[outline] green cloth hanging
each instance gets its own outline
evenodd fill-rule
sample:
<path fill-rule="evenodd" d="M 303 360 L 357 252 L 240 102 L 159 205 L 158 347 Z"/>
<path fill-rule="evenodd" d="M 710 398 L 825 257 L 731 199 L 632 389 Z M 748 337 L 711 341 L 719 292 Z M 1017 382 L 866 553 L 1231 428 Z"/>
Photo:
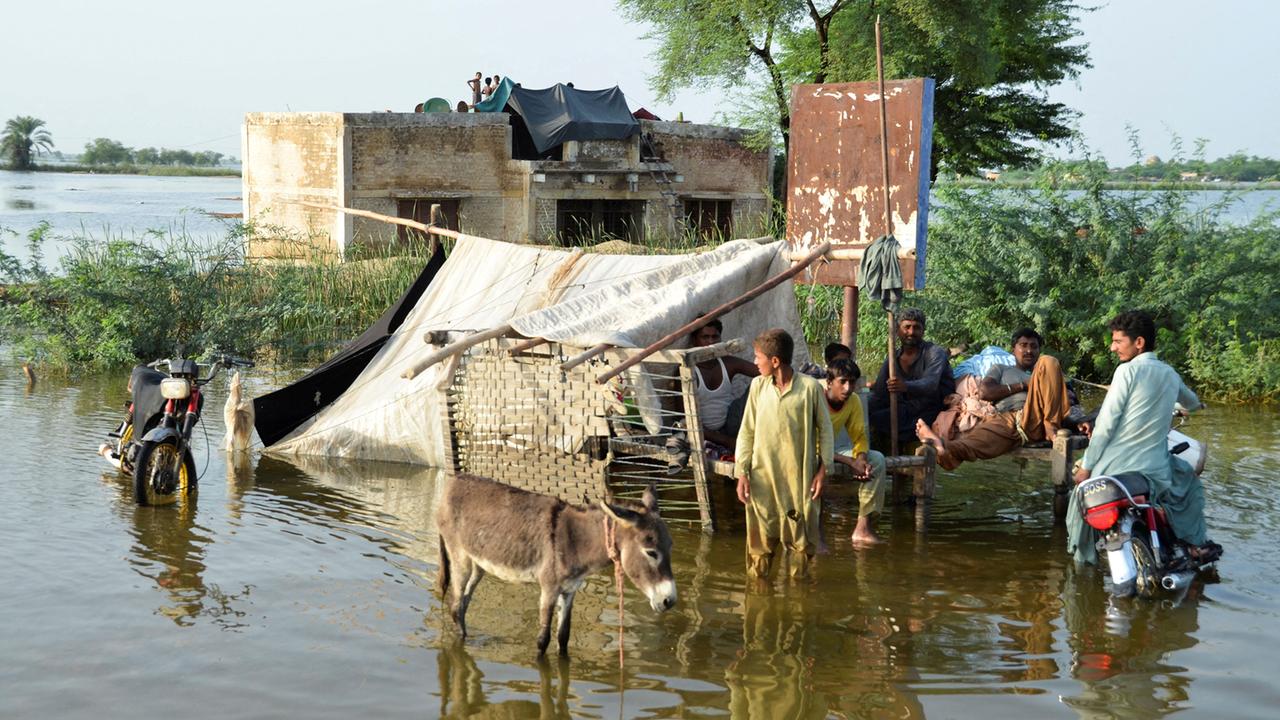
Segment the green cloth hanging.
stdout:
<path fill-rule="evenodd" d="M 858 286 L 861 294 L 880 301 L 886 310 L 894 312 L 902 300 L 904 283 L 898 257 L 900 245 L 892 235 L 886 235 L 878 238 L 868 247 L 863 256 L 859 268 Z"/>

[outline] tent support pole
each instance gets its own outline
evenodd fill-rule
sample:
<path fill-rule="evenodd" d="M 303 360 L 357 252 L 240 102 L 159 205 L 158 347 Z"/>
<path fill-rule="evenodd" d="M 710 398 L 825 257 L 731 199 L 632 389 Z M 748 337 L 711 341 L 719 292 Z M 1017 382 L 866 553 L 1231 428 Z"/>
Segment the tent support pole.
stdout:
<path fill-rule="evenodd" d="M 560 365 L 559 368 L 562 372 L 566 372 L 605 352 L 613 346 L 611 344 L 603 343 L 597 345 L 586 351 L 570 358 Z"/>
<path fill-rule="evenodd" d="M 508 349 L 508 354 L 515 354 L 529 350 L 533 348 L 550 342 L 544 338 L 534 337 L 517 343 Z"/>
<path fill-rule="evenodd" d="M 468 349 L 485 341 L 499 337 L 512 331 L 511 324 L 505 324 L 497 327 L 470 335 L 430 354 L 420 362 L 413 367 L 404 371 L 401 376 L 406 379 L 411 379 L 438 362 Z"/>
<path fill-rule="evenodd" d="M 613 369 L 598 376 L 595 382 L 602 384 L 641 362 L 650 355 L 663 349 L 680 339 L 705 326 L 713 320 L 752 300 L 798 274 L 825 255 L 831 246 L 831 242 L 824 242 L 788 270 L 782 272 L 736 298 L 704 314 L 643 349 Z"/>
<path fill-rule="evenodd" d="M 381 214 L 375 212 L 344 207 L 330 204 L 316 203 L 305 201 L 284 201 L 303 206 L 334 211 L 395 224 L 415 229 L 428 234 L 457 239 L 463 236 L 461 233 L 448 229 L 425 224 L 412 220 Z"/>

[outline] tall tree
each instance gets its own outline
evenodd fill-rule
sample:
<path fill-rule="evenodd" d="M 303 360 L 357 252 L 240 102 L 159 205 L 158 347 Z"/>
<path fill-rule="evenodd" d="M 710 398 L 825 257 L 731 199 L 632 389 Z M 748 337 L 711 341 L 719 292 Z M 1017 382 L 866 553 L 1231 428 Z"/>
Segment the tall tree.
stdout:
<path fill-rule="evenodd" d="M 44 121 L 30 116 L 16 116 L 6 122 L 4 132 L 0 137 L 0 153 L 7 157 L 12 168 L 18 170 L 29 170 L 32 166 L 33 151 L 37 153 L 53 151 L 53 142 L 50 133 L 44 129 Z"/>
<path fill-rule="evenodd" d="M 1057 141 L 1069 137 L 1073 110 L 1047 100 L 1046 90 L 1089 67 L 1087 46 L 1077 41 L 1076 14 L 1083 11 L 1073 0 L 839 0 L 823 3 L 812 0 L 618 0 L 623 12 L 631 19 L 654 28 L 648 36 L 659 41 L 652 83 L 659 95 L 668 100 L 679 88 L 713 86 L 739 101 L 734 119 L 785 145 L 789 141 L 791 84 L 870 80 L 875 78 L 874 20 L 881 16 L 887 77 L 933 77 L 936 81 L 933 167 L 969 174 L 983 167 L 1025 167 L 1037 158 L 1030 141 Z"/>

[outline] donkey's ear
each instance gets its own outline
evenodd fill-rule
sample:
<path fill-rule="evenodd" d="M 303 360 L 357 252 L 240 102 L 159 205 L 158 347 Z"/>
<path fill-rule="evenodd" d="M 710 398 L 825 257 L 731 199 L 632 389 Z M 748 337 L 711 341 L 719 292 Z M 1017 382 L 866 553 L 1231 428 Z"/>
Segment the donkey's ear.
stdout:
<path fill-rule="evenodd" d="M 632 527 L 637 526 L 637 518 L 634 512 L 624 508 L 612 505 L 601 499 L 598 503 L 602 510 L 620 524 Z"/>
<path fill-rule="evenodd" d="M 659 509 L 656 493 L 656 487 L 654 483 L 650 481 L 642 497 L 642 503 L 647 512 L 654 514 L 659 514 Z"/>

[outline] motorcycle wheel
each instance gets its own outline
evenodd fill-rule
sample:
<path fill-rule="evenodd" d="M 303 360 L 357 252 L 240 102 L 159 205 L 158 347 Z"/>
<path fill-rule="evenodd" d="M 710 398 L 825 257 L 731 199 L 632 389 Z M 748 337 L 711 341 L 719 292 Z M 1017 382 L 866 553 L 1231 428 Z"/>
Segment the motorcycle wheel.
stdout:
<path fill-rule="evenodd" d="M 179 462 L 177 446 L 171 442 L 144 441 L 139 448 L 133 472 L 135 500 L 139 505 L 159 505 L 174 503 L 182 496 L 194 491 L 196 480 L 194 460 L 189 452 L 185 453 Z"/>
<path fill-rule="evenodd" d="M 121 469 L 124 473 L 133 474 L 133 466 L 127 461 L 129 445 L 133 440 L 133 424 L 126 419 L 117 447 L 117 452 L 121 460 Z"/>
<path fill-rule="evenodd" d="M 1135 525 L 1134 534 L 1131 541 L 1135 564 L 1137 569 L 1136 583 L 1136 592 L 1140 597 L 1153 598 L 1161 591 L 1159 567 L 1151 547 L 1149 539 L 1141 534 Z M 1141 529 L 1141 533 L 1146 533 L 1145 529 Z"/>

